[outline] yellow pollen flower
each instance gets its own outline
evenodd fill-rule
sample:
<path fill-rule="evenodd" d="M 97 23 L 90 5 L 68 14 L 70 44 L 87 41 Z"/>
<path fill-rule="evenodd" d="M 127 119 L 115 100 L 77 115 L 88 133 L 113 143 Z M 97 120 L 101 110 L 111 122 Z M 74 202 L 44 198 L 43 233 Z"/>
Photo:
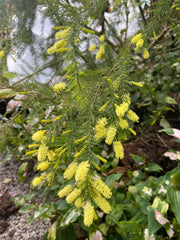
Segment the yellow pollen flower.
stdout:
<path fill-rule="evenodd" d="M 90 167 L 90 165 L 88 161 L 84 161 L 82 162 L 81 162 L 77 168 L 77 170 L 75 175 L 75 179 L 78 183 L 78 181 L 83 182 L 85 181 Z"/>
<path fill-rule="evenodd" d="M 53 182 L 54 178 L 54 173 L 49 173 L 48 175 L 47 173 L 46 179 L 48 183 L 48 185 L 49 187 L 52 182 Z"/>
<path fill-rule="evenodd" d="M 41 144 L 38 150 L 38 158 L 37 156 L 38 160 L 38 161 L 43 162 L 41 161 L 45 161 L 48 151 L 48 146 L 47 148 L 46 144 L 42 143 L 44 144 Z"/>
<path fill-rule="evenodd" d="M 90 52 L 94 51 L 96 48 L 96 44 L 94 44 L 90 46 L 89 49 Z"/>
<path fill-rule="evenodd" d="M 112 193 L 108 186 L 99 178 L 96 180 L 95 179 L 94 185 L 95 187 L 98 191 L 99 192 L 106 198 L 110 198 L 112 195 Z"/>
<path fill-rule="evenodd" d="M 136 44 L 138 40 L 142 38 L 142 34 L 141 33 L 136 35 L 131 39 L 131 43 Z"/>
<path fill-rule="evenodd" d="M 99 110 L 99 112 L 103 111 L 105 109 L 109 102 L 105 103 Z"/>
<path fill-rule="evenodd" d="M 135 137 L 136 133 L 133 129 L 129 128 L 129 130 Z"/>
<path fill-rule="evenodd" d="M 83 148 L 73 156 L 75 157 L 73 158 L 77 158 L 84 152 L 85 148 Z"/>
<path fill-rule="evenodd" d="M 56 154 L 51 150 L 49 150 L 47 154 L 49 161 L 54 161 L 55 160 L 55 156 Z"/>
<path fill-rule="evenodd" d="M 113 141 L 115 137 L 117 130 L 115 127 L 110 126 L 107 131 L 107 135 L 105 140 L 106 144 L 110 145 Z"/>
<path fill-rule="evenodd" d="M 113 146 L 115 154 L 115 156 L 118 160 L 119 158 L 122 159 L 124 158 L 124 151 L 122 143 L 119 141 L 115 141 L 117 142 L 113 142 Z"/>
<path fill-rule="evenodd" d="M 93 223 L 94 209 L 94 208 L 90 203 L 84 207 L 84 225 L 88 226 L 88 227 Z"/>
<path fill-rule="evenodd" d="M 72 162 L 67 168 L 64 173 L 63 176 L 64 174 L 64 178 L 68 179 L 68 180 L 72 178 L 76 172 L 77 170 L 77 166 L 75 162 Z"/>
<path fill-rule="evenodd" d="M 57 49 L 66 47 L 67 43 L 67 40 L 63 39 L 58 41 L 54 44 L 55 49 L 56 48 Z"/>
<path fill-rule="evenodd" d="M 31 148 L 38 147 L 40 145 L 38 144 L 32 144 L 28 145 L 29 150 Z"/>
<path fill-rule="evenodd" d="M 67 51 L 69 49 L 66 47 L 62 48 L 58 48 L 56 51 L 57 53 L 61 53 Z"/>
<path fill-rule="evenodd" d="M 42 177 L 43 176 L 39 177 L 35 177 L 32 182 L 32 184 L 35 188 L 36 187 L 40 185 L 42 180 L 41 181 Z"/>
<path fill-rule="evenodd" d="M 136 113 L 131 110 L 129 110 L 127 114 L 128 119 L 129 119 L 134 122 L 138 122 L 139 120 L 139 118 Z"/>
<path fill-rule="evenodd" d="M 144 40 L 143 39 L 139 39 L 136 44 L 136 48 L 134 49 L 135 51 L 143 46 L 144 42 Z"/>
<path fill-rule="evenodd" d="M 1 50 L 0 53 L 0 59 L 2 59 L 3 58 L 5 54 L 3 50 Z"/>
<path fill-rule="evenodd" d="M 107 131 L 108 130 L 104 127 L 107 125 L 107 119 L 105 118 L 101 118 L 103 119 L 100 119 L 97 123 L 95 127 L 96 133 L 94 137 L 97 141 L 98 140 L 101 138 L 102 138 L 106 137 Z"/>
<path fill-rule="evenodd" d="M 122 102 L 124 103 L 120 104 L 120 106 L 119 106 L 115 104 L 116 110 L 116 115 L 119 117 L 123 117 L 124 115 L 127 111 L 129 107 L 129 104 L 126 102 Z"/>
<path fill-rule="evenodd" d="M 61 82 L 53 86 L 53 90 L 58 93 L 65 89 L 66 88 L 66 84 L 63 82 Z"/>
<path fill-rule="evenodd" d="M 100 38 L 100 42 L 104 42 L 105 39 L 105 35 L 101 35 Z"/>
<path fill-rule="evenodd" d="M 143 53 L 143 57 L 144 59 L 148 59 L 149 58 L 149 54 L 148 50 L 144 50 Z"/>
<path fill-rule="evenodd" d="M 111 207 L 107 200 L 104 198 L 99 194 L 97 194 L 97 195 L 94 199 L 94 200 L 96 204 L 104 213 L 109 214 L 111 211 Z"/>
<path fill-rule="evenodd" d="M 50 55 L 54 54 L 57 50 L 58 49 L 54 46 L 51 47 L 47 49 L 47 53 Z"/>
<path fill-rule="evenodd" d="M 76 188 L 66 197 L 67 204 L 68 203 L 69 204 L 73 202 L 78 196 L 79 198 L 80 193 L 81 195 L 81 190 Z"/>
<path fill-rule="evenodd" d="M 42 171 L 46 170 L 49 166 L 49 162 L 45 161 L 40 163 L 39 163 L 37 167 L 37 170 L 41 170 Z"/>
<path fill-rule="evenodd" d="M 36 132 L 32 135 L 32 140 L 37 141 L 35 142 L 40 142 L 44 137 L 44 133 L 45 135 L 46 130 L 40 130 Z"/>
<path fill-rule="evenodd" d="M 130 81 L 131 84 L 141 87 L 143 87 L 143 84 L 132 81 Z"/>
<path fill-rule="evenodd" d="M 101 156 L 100 155 L 96 155 L 102 162 L 107 163 L 107 160 Z"/>
<path fill-rule="evenodd" d="M 74 140 L 75 144 L 77 144 L 83 141 L 87 136 L 85 136 L 79 139 Z"/>
<path fill-rule="evenodd" d="M 77 208 L 79 208 L 84 207 L 86 203 L 85 204 L 85 200 L 84 202 L 81 197 L 80 197 L 76 199 L 75 203 L 74 203 Z"/>
<path fill-rule="evenodd" d="M 60 197 L 58 198 L 63 198 L 64 197 L 72 191 L 72 187 L 69 183 L 68 185 L 66 185 L 63 189 L 59 191 L 57 195 Z"/>
<path fill-rule="evenodd" d="M 101 59 L 103 56 L 105 52 L 105 45 L 103 44 L 101 45 L 100 45 L 99 49 L 96 55 L 96 60 Z"/>
<path fill-rule="evenodd" d="M 59 38 L 59 40 L 68 36 L 68 33 L 71 28 L 71 27 L 68 28 L 63 30 L 56 33 L 55 36 L 58 40 Z"/>
<path fill-rule="evenodd" d="M 38 152 L 38 149 L 34 150 L 28 152 L 27 151 L 25 155 L 28 156 Z"/>
<path fill-rule="evenodd" d="M 129 126 L 128 122 L 127 121 L 127 120 L 120 118 L 119 119 L 119 125 L 122 130 L 127 129 Z"/>

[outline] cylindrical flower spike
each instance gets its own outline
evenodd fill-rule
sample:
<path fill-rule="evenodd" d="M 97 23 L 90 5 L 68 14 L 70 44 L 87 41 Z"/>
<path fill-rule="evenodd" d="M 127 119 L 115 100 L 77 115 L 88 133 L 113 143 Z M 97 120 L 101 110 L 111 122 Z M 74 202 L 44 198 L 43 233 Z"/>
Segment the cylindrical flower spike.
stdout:
<path fill-rule="evenodd" d="M 77 166 L 75 162 L 72 162 L 65 171 L 64 174 L 64 178 L 68 179 L 68 180 L 72 178 L 76 172 L 77 170 Z"/>
<path fill-rule="evenodd" d="M 94 208 L 90 203 L 84 207 L 84 224 L 89 227 L 93 222 L 94 210 Z"/>
<path fill-rule="evenodd" d="M 63 198 L 64 197 L 72 191 L 72 187 L 69 183 L 68 185 L 66 185 L 63 189 L 59 191 L 57 195 L 60 197 L 58 198 Z"/>
<path fill-rule="evenodd" d="M 78 181 L 83 182 L 85 181 L 90 167 L 90 165 L 88 161 L 84 161 L 80 163 L 77 169 L 75 176 L 75 179 L 78 183 Z"/>
<path fill-rule="evenodd" d="M 78 198 L 81 193 L 81 190 L 76 188 L 66 197 L 67 204 L 68 202 L 69 204 L 73 202 L 75 199 L 76 201 L 77 196 Z"/>

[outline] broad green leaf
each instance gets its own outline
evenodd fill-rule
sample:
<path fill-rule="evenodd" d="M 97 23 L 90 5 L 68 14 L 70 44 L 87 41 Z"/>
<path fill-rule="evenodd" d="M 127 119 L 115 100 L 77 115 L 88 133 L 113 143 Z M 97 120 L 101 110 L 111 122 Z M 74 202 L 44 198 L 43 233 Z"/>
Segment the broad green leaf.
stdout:
<path fill-rule="evenodd" d="M 47 239 L 50 240 L 56 240 L 56 233 L 57 225 L 57 221 L 53 223 L 48 232 L 48 236 Z"/>
<path fill-rule="evenodd" d="M 155 211 L 151 206 L 148 210 L 148 223 L 149 235 L 151 235 L 156 232 L 161 228 L 161 224 L 157 222 L 156 218 L 155 217 Z"/>
<path fill-rule="evenodd" d="M 172 98 L 168 96 L 169 97 L 166 97 L 165 101 L 167 102 L 165 103 L 173 104 L 177 104 L 177 102 L 175 101 L 176 100 Z"/>
<path fill-rule="evenodd" d="M 159 125 L 165 129 L 167 129 L 171 128 L 171 126 L 167 120 L 165 119 L 161 119 Z M 160 131 L 162 131 L 161 129 Z"/>
<path fill-rule="evenodd" d="M 59 228 L 57 230 L 56 240 L 75 240 L 76 238 L 75 232 L 74 228 L 72 224 L 68 225 L 67 227 Z"/>
<path fill-rule="evenodd" d="M 55 207 L 59 210 L 62 211 L 68 208 L 69 206 L 65 200 L 59 199 L 61 200 L 59 200 L 55 203 Z"/>
<path fill-rule="evenodd" d="M 159 172 L 164 170 L 159 166 L 159 165 L 154 163 L 150 163 L 150 165 L 149 163 L 145 169 L 146 171 L 151 172 Z"/>
<path fill-rule="evenodd" d="M 180 186 L 180 170 L 174 174 L 172 178 L 172 184 L 175 186 Z"/>
<path fill-rule="evenodd" d="M 160 132 L 164 132 L 169 135 L 173 134 L 174 132 L 172 128 L 166 128 L 158 131 Z"/>
<path fill-rule="evenodd" d="M 140 225 L 133 221 L 120 221 L 118 224 L 118 226 L 122 231 L 129 232 L 133 234 L 139 233 L 141 230 Z"/>
<path fill-rule="evenodd" d="M 105 183 L 109 186 L 113 183 L 118 180 L 122 177 L 123 173 L 118 173 L 120 174 L 113 174 L 107 177 L 105 181 Z"/>
<path fill-rule="evenodd" d="M 68 211 L 66 213 L 60 225 L 63 226 L 64 226 L 76 221 L 77 219 L 81 214 L 80 212 L 77 212 L 75 208 L 73 208 Z"/>
<path fill-rule="evenodd" d="M 166 214 L 169 207 L 169 205 L 166 201 L 162 201 L 159 197 L 156 196 L 154 199 L 152 206 L 152 207 L 154 210 L 158 210 L 161 214 L 165 215 Z"/>
<path fill-rule="evenodd" d="M 180 190 L 177 190 L 173 187 L 175 186 L 171 186 L 168 191 L 167 194 L 168 199 L 171 206 L 173 212 L 176 218 L 178 223 L 180 224 Z"/>
<path fill-rule="evenodd" d="M 11 72 L 5 71 L 3 74 L 3 76 L 7 78 L 8 79 L 12 79 L 18 76 L 16 75 L 18 74 Z"/>
<path fill-rule="evenodd" d="M 140 196 L 137 196 L 135 199 L 135 200 L 137 203 L 140 210 L 146 215 L 148 214 L 148 207 L 150 204 L 147 200 Z"/>
<path fill-rule="evenodd" d="M 5 89 L 0 89 L 0 98 L 9 98 L 13 97 L 18 93 L 14 90 L 9 88 Z"/>
<path fill-rule="evenodd" d="M 28 164 L 28 162 L 26 162 L 22 164 L 21 165 L 18 171 L 18 176 L 21 184 L 22 183 L 23 183 L 26 178 L 24 175 L 25 172 L 27 168 Z"/>

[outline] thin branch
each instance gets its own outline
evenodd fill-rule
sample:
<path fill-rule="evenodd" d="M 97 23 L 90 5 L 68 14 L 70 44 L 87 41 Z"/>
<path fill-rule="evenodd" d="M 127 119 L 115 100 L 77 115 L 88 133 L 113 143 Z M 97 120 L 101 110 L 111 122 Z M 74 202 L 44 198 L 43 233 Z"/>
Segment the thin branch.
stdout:
<path fill-rule="evenodd" d="M 143 10 L 140 4 L 140 0 L 136 0 L 137 4 L 138 2 L 138 7 L 140 11 L 142 19 L 143 19 L 144 23 L 146 23 L 146 18 L 145 18 Z"/>

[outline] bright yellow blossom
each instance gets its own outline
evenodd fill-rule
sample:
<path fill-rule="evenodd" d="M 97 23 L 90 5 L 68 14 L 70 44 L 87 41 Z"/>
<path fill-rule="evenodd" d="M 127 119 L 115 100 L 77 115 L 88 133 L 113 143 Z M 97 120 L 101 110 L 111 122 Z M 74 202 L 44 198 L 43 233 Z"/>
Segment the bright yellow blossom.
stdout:
<path fill-rule="evenodd" d="M 120 118 L 119 119 L 119 125 L 122 130 L 127 129 L 129 126 L 128 122 L 127 121 L 127 120 Z"/>
<path fill-rule="evenodd" d="M 59 191 L 57 195 L 60 197 L 58 198 L 62 198 L 69 194 L 72 190 L 72 186 L 69 184 L 67 185 L 63 188 L 63 189 Z"/>
<path fill-rule="evenodd" d="M 100 42 L 104 42 L 105 39 L 105 35 L 101 35 L 100 38 Z"/>
<path fill-rule="evenodd" d="M 37 170 L 41 170 L 42 171 L 46 170 L 49 166 L 49 162 L 48 161 L 44 161 L 44 162 L 39 163 L 37 167 Z"/>
<path fill-rule="evenodd" d="M 142 34 L 141 33 L 136 35 L 131 39 L 131 43 L 136 44 L 138 40 L 142 38 Z"/>
<path fill-rule="evenodd" d="M 55 152 L 54 152 L 51 150 L 49 150 L 47 154 L 49 161 L 54 161 L 55 159 L 55 154 L 56 156 Z"/>
<path fill-rule="evenodd" d="M 28 152 L 27 151 L 25 155 L 28 156 L 38 152 L 38 149 L 34 150 Z"/>
<path fill-rule="evenodd" d="M 58 93 L 65 89 L 66 88 L 66 84 L 63 82 L 61 82 L 53 86 L 53 90 Z"/>
<path fill-rule="evenodd" d="M 63 176 L 64 174 L 64 178 L 68 179 L 68 180 L 72 178 L 76 172 L 77 170 L 77 166 L 75 162 L 72 162 L 67 168 L 64 173 Z"/>
<path fill-rule="evenodd" d="M 143 39 L 139 39 L 136 44 L 136 48 L 134 49 L 135 51 L 143 46 L 144 42 L 144 40 Z"/>
<path fill-rule="evenodd" d="M 3 58 L 5 54 L 3 50 L 1 50 L 0 53 L 0 59 L 2 59 Z"/>
<path fill-rule="evenodd" d="M 38 161 L 42 162 L 43 160 L 44 162 L 48 153 L 48 148 L 45 143 L 42 143 L 39 148 L 38 151 Z"/>
<path fill-rule="evenodd" d="M 104 213 L 109 214 L 111 211 L 111 207 L 107 200 L 104 198 L 99 194 L 97 194 L 94 199 L 94 200 L 97 205 Z"/>
<path fill-rule="evenodd" d="M 44 137 L 44 133 L 45 135 L 46 130 L 40 130 L 36 132 L 32 135 L 32 140 L 37 141 L 35 142 L 40 142 Z"/>
<path fill-rule="evenodd" d="M 94 185 L 95 187 L 98 191 L 99 192 L 106 198 L 110 198 L 112 195 L 112 193 L 108 186 L 99 178 L 98 179 L 94 181 Z"/>
<path fill-rule="evenodd" d="M 75 188 L 66 198 L 67 203 L 69 204 L 73 202 L 75 199 L 76 201 L 77 196 L 78 198 L 81 193 L 81 190 L 77 188 Z"/>
<path fill-rule="evenodd" d="M 57 50 L 58 49 L 54 46 L 51 47 L 47 49 L 47 53 L 50 55 L 54 54 Z"/>
<path fill-rule="evenodd" d="M 123 103 L 119 105 L 119 106 L 115 104 L 116 110 L 116 115 L 119 117 L 123 117 L 124 115 L 127 111 L 129 107 L 129 104 L 127 102 L 123 102 Z"/>
<path fill-rule="evenodd" d="M 99 110 L 99 112 L 103 111 L 105 109 L 109 102 L 105 103 Z"/>
<path fill-rule="evenodd" d="M 38 147 L 40 145 L 38 144 L 32 144 L 28 145 L 29 150 L 31 148 Z"/>
<path fill-rule="evenodd" d="M 96 60 L 101 59 L 105 52 L 105 45 L 103 44 L 101 45 L 100 45 L 99 49 L 96 55 Z"/>
<path fill-rule="evenodd" d="M 124 158 L 124 151 L 122 143 L 119 141 L 115 141 L 117 142 L 113 142 L 113 146 L 115 154 L 115 156 L 118 160 L 119 158 L 122 159 Z"/>
<path fill-rule="evenodd" d="M 75 179 L 78 183 L 78 181 L 83 182 L 85 181 L 90 167 L 90 165 L 88 161 L 84 161 L 82 162 L 81 162 L 77 168 L 77 170 L 75 175 Z"/>
<path fill-rule="evenodd" d="M 105 118 L 101 118 L 103 119 L 100 119 L 97 123 L 95 127 L 96 133 L 94 137 L 97 141 L 98 140 L 101 138 L 107 137 L 106 136 L 107 132 L 107 128 L 105 127 L 107 124 L 107 119 Z"/>
<path fill-rule="evenodd" d="M 79 208 L 84 207 L 86 203 L 85 204 L 85 200 L 84 202 L 81 197 L 80 197 L 76 199 L 75 203 L 74 203 L 77 208 Z"/>
<path fill-rule="evenodd" d="M 133 129 L 129 128 L 128 130 L 134 135 L 136 135 L 136 133 Z"/>
<path fill-rule="evenodd" d="M 84 207 L 84 225 L 88 226 L 88 227 L 93 223 L 94 209 L 94 208 L 90 203 Z"/>
<path fill-rule="evenodd" d="M 106 139 L 105 140 L 106 144 L 110 145 L 113 141 L 115 137 L 117 130 L 115 127 L 110 126 L 108 129 Z"/>
<path fill-rule="evenodd" d="M 131 110 L 129 110 L 127 114 L 128 119 L 129 119 L 134 122 L 138 122 L 139 120 L 139 118 L 135 112 Z"/>
<path fill-rule="evenodd" d="M 40 177 L 35 177 L 32 182 L 32 184 L 35 188 L 36 187 L 40 185 L 42 180 L 42 176 Z"/>
<path fill-rule="evenodd" d="M 71 27 L 68 28 L 58 32 L 55 34 L 56 38 L 60 40 L 60 39 L 65 38 L 68 36 L 68 33 L 71 28 Z"/>
<path fill-rule="evenodd" d="M 90 52 L 94 51 L 96 48 L 96 44 L 94 44 L 90 46 L 89 49 Z"/>
<path fill-rule="evenodd" d="M 75 144 L 77 144 L 83 141 L 87 136 L 83 136 L 82 138 L 74 140 Z"/>
<path fill-rule="evenodd" d="M 143 57 L 144 59 L 148 59 L 149 58 L 149 54 L 148 50 L 144 50 L 143 53 Z"/>

